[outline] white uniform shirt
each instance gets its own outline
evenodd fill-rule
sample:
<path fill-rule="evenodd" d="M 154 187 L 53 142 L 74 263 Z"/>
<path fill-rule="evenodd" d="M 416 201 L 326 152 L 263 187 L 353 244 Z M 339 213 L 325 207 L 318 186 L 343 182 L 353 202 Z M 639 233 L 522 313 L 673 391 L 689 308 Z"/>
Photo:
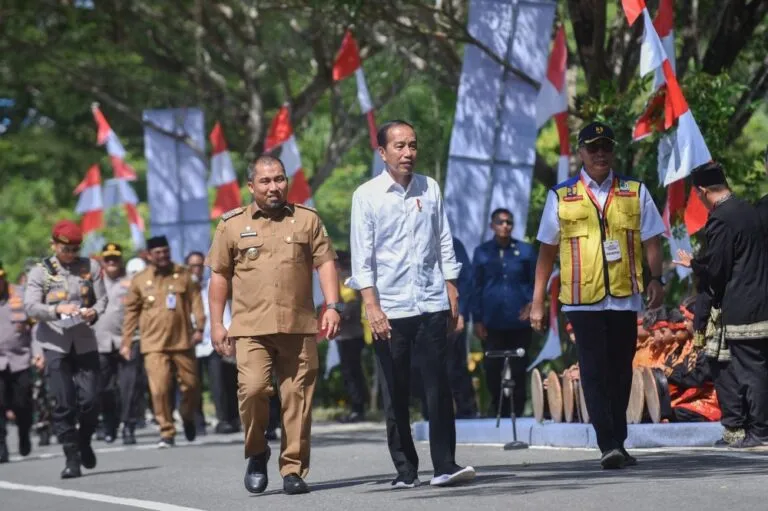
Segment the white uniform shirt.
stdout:
<path fill-rule="evenodd" d="M 394 181 L 389 173 L 385 171 L 359 187 L 353 195 L 351 218 L 351 257 L 352 275 L 347 284 L 349 288 L 360 289 L 375 287 L 383 311 L 390 318 L 402 318 L 443 311 L 450 309 L 445 280 L 457 280 L 462 265 L 456 261 L 451 233 L 438 184 L 431 178 L 415 173 L 406 190 Z"/>
<path fill-rule="evenodd" d="M 205 314 L 207 319 L 205 325 L 203 333 L 203 341 L 195 346 L 196 356 L 198 358 L 206 357 L 212 354 L 214 350 L 211 338 L 211 328 L 210 313 L 208 297 L 210 279 L 206 279 L 202 287 L 202 292 L 201 292 Z M 225 304 L 223 319 L 224 326 L 228 329 L 231 323 L 231 314 L 230 303 L 228 300 Z"/>
<path fill-rule="evenodd" d="M 665 227 L 661 216 L 650 194 L 644 184 L 640 186 L 641 238 L 643 242 L 666 231 Z M 537 237 L 540 242 L 552 245 L 560 245 L 560 230 L 558 210 L 558 198 L 555 192 L 550 190 L 548 194 L 541 220 Z M 563 305 L 562 310 L 566 312 L 571 311 L 599 311 L 606 310 L 629 311 L 643 311 L 643 302 L 640 293 L 626 298 L 616 298 L 609 295 L 603 300 L 593 305 Z M 602 209 L 607 201 L 613 180 L 613 170 L 601 185 L 590 178 L 583 168 L 580 173 L 585 183 L 597 199 Z"/>

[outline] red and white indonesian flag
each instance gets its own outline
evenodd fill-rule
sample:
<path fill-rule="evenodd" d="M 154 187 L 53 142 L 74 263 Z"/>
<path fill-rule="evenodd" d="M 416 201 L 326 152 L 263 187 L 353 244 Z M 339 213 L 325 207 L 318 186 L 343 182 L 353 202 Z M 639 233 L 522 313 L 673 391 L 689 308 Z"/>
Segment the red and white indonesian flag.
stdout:
<path fill-rule="evenodd" d="M 299 148 L 293 130 L 290 119 L 290 112 L 288 106 L 283 105 L 273 120 L 265 141 L 265 152 L 271 153 L 282 161 L 290 182 L 290 186 L 287 197 L 290 202 L 313 206 L 312 192 L 302 166 Z"/>
<path fill-rule="evenodd" d="M 290 182 L 287 199 L 291 202 L 313 207 L 312 192 L 302 166 L 298 144 L 290 120 L 290 111 L 287 105 L 283 105 L 271 123 L 265 142 L 265 151 L 280 159 L 284 166 Z M 324 303 L 323 295 L 319 283 L 317 272 L 313 272 L 313 297 L 315 305 L 318 306 Z"/>
<path fill-rule="evenodd" d="M 81 228 L 84 235 L 103 228 L 103 214 L 104 206 L 102 194 L 101 177 L 98 165 L 94 164 L 88 170 L 84 179 L 74 190 L 74 194 L 79 196 L 75 211 L 81 215 Z"/>
<path fill-rule="evenodd" d="M 217 189 L 215 201 L 211 213 L 211 218 L 216 219 L 224 213 L 240 206 L 241 202 L 240 188 L 221 125 L 217 122 L 209 136 L 213 149 L 211 160 L 211 172 L 208 185 Z"/>
<path fill-rule="evenodd" d="M 567 59 L 567 47 L 564 27 L 560 26 L 555 36 L 554 44 L 549 58 L 546 79 L 542 82 L 536 102 L 536 121 L 537 129 L 541 128 L 550 118 L 554 117 L 558 132 L 560 144 L 560 156 L 558 164 L 558 183 L 568 178 L 570 149 L 567 120 L 568 106 L 568 91 L 566 79 Z"/>
<path fill-rule="evenodd" d="M 96 103 L 92 104 L 92 110 L 97 126 L 97 143 L 100 145 L 105 145 L 113 167 L 114 177 L 133 181 L 136 180 L 136 174 L 133 168 L 125 162 L 126 152 L 118 137 L 112 129 L 105 117 Z"/>
<path fill-rule="evenodd" d="M 378 145 L 376 138 L 377 130 L 373 103 L 368 88 L 363 69 L 358 45 L 351 32 L 347 30 L 335 59 L 332 72 L 334 82 L 340 81 L 354 74 L 357 84 L 357 97 L 361 111 L 366 117 L 368 126 L 370 146 L 375 152 Z M 383 163 L 376 152 L 373 157 L 372 168 L 372 176 L 383 168 Z"/>
<path fill-rule="evenodd" d="M 666 85 L 664 109 L 664 128 L 668 129 L 677 123 L 674 143 L 664 178 L 664 186 L 687 177 L 694 168 L 711 160 L 711 155 L 679 85 L 673 68 L 643 0 L 623 0 L 626 15 L 631 24 L 641 15 L 644 20 L 644 32 L 641 51 L 640 74 L 644 77 L 647 73 L 660 71 Z"/>

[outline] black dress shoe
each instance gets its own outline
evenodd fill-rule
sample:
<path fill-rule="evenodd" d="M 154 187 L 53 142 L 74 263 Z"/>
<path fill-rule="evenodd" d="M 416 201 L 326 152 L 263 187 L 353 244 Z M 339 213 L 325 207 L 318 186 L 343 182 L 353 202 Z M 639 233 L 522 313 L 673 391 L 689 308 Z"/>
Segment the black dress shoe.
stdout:
<path fill-rule="evenodd" d="M 135 445 L 137 442 L 135 437 L 134 426 L 130 425 L 126 425 L 123 429 L 122 436 L 122 440 L 124 445 Z"/>
<path fill-rule="evenodd" d="M 19 452 L 21 456 L 27 456 L 31 453 L 32 447 L 28 430 L 27 432 L 19 432 Z"/>
<path fill-rule="evenodd" d="M 192 419 L 191 421 L 183 421 L 183 426 L 186 439 L 190 442 L 194 441 L 196 437 L 197 433 L 197 428 L 195 423 Z"/>
<path fill-rule="evenodd" d="M 294 474 L 290 474 L 284 478 L 284 492 L 289 495 L 294 495 L 308 493 L 309 491 L 309 487 L 302 478 Z"/>
<path fill-rule="evenodd" d="M 9 461 L 9 453 L 8 448 L 5 442 L 4 441 L 0 443 L 0 463 L 8 463 Z"/>
<path fill-rule="evenodd" d="M 365 421 L 364 413 L 355 411 L 354 411 L 338 420 L 341 423 L 348 424 L 357 423 Z"/>
<path fill-rule="evenodd" d="M 225 421 L 220 421 L 215 428 L 215 434 L 231 434 L 236 432 L 236 431 L 232 424 Z"/>
<path fill-rule="evenodd" d="M 81 459 L 78 444 L 65 444 L 63 448 L 66 458 L 65 467 L 60 476 L 62 479 L 77 478 L 82 476 L 81 467 Z"/>
<path fill-rule="evenodd" d="M 622 452 L 618 449 L 613 449 L 606 452 L 602 455 L 600 463 L 603 469 L 619 469 L 625 467 L 625 458 Z"/>
<path fill-rule="evenodd" d="M 628 453 L 625 448 L 621 447 L 620 450 L 624 457 L 625 458 L 624 463 L 625 466 L 636 466 L 638 462 L 636 458 Z"/>
<path fill-rule="evenodd" d="M 90 443 L 80 444 L 80 453 L 81 463 L 83 467 L 87 469 L 92 469 L 96 467 L 97 462 L 95 453 Z"/>
<path fill-rule="evenodd" d="M 247 491 L 256 494 L 264 492 L 268 484 L 267 463 L 272 452 L 268 446 L 266 451 L 260 455 L 252 456 L 249 459 L 244 478 L 244 484 Z"/>

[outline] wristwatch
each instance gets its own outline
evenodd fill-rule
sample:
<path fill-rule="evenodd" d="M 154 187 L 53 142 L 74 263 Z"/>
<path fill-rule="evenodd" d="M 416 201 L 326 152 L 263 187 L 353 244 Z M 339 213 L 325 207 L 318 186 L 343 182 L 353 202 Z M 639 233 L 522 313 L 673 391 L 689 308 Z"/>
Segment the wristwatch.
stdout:
<path fill-rule="evenodd" d="M 334 310 L 340 314 L 343 313 L 344 309 L 344 305 L 341 301 L 337 303 L 330 303 L 325 306 L 327 307 L 325 308 Z"/>
<path fill-rule="evenodd" d="M 667 284 L 667 280 L 665 279 L 663 275 L 661 276 L 652 276 L 650 280 L 651 281 L 657 281 L 663 286 L 665 286 Z"/>

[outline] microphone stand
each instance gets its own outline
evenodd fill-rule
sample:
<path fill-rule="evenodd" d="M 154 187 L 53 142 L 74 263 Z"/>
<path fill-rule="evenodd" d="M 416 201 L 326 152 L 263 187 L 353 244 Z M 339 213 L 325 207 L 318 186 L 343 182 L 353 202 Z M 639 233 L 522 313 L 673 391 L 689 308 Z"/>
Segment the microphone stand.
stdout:
<path fill-rule="evenodd" d="M 515 384 L 514 379 L 505 377 L 509 370 L 511 376 L 510 359 L 513 357 L 522 359 L 525 355 L 525 351 L 522 347 L 515 350 L 489 351 L 484 354 L 488 358 L 504 358 L 504 365 L 502 371 L 501 383 L 499 401 L 497 412 L 497 417 L 496 428 L 499 428 L 502 410 L 502 403 L 504 390 L 508 389 L 509 393 L 510 415 L 513 432 L 513 441 L 506 443 L 503 447 L 504 450 L 512 450 L 527 449 L 530 445 L 517 439 L 516 424 L 516 417 L 514 403 L 514 392 Z"/>

